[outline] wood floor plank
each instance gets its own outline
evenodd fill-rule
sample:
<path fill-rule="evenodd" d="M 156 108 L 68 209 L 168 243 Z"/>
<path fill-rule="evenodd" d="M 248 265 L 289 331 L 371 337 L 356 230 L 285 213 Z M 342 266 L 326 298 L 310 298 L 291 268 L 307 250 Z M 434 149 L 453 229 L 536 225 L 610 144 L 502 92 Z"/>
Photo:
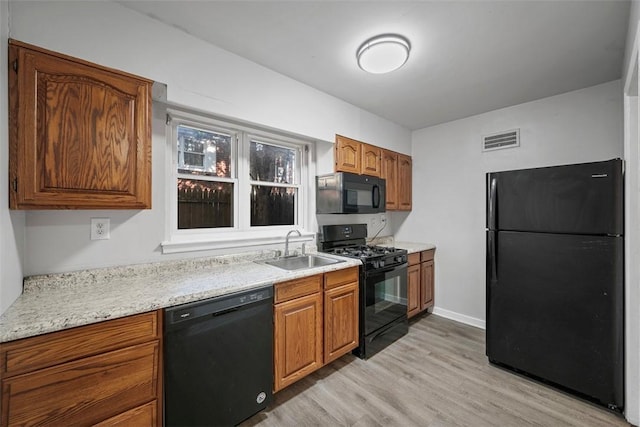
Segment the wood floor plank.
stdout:
<path fill-rule="evenodd" d="M 335 426 L 374 427 L 379 426 L 472 427 L 519 427 L 523 426 L 566 427 L 599 427 L 630 426 L 623 418 L 604 409 L 553 388 L 489 364 L 485 352 L 485 331 L 430 314 L 412 321 L 409 334 L 365 362 L 348 354 L 276 394 L 274 403 L 270 407 L 241 424 L 242 427 Z"/>

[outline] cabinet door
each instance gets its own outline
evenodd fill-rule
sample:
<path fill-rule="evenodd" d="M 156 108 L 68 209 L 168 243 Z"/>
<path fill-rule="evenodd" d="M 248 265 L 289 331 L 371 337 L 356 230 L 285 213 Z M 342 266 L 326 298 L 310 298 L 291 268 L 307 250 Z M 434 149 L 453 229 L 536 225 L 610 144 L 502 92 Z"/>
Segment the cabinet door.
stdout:
<path fill-rule="evenodd" d="M 421 311 L 433 306 L 434 304 L 434 261 L 430 260 L 422 263 L 421 266 Z"/>
<path fill-rule="evenodd" d="M 359 174 L 361 173 L 361 143 L 355 140 L 338 135 L 336 135 L 336 140 L 334 150 L 335 172 L 349 172 Z"/>
<path fill-rule="evenodd" d="M 150 342 L 74 361 L 2 380 L 3 410 L 2 425 L 86 425 L 96 423 L 156 399 L 158 395 L 158 387 L 159 341 Z"/>
<path fill-rule="evenodd" d="M 412 208 L 412 160 L 410 156 L 398 154 L 398 209 L 410 211 Z"/>
<path fill-rule="evenodd" d="M 16 209 L 84 208 L 89 209 L 113 208 L 120 209 L 139 209 L 151 207 L 151 81 L 42 49 L 12 41 L 9 50 L 11 68 L 9 73 L 10 121 L 10 207 Z"/>
<path fill-rule="evenodd" d="M 408 317 L 411 317 L 417 314 L 421 311 L 421 267 L 420 263 L 415 265 L 410 265 L 407 270 L 408 274 L 408 286 L 407 290 L 408 310 Z"/>
<path fill-rule="evenodd" d="M 394 152 L 386 150 L 382 150 L 382 160 L 381 177 L 386 180 L 386 210 L 398 210 L 398 154 Z"/>
<path fill-rule="evenodd" d="M 275 353 L 274 357 L 275 371 L 274 391 L 278 391 L 316 370 L 322 366 L 323 336 L 322 293 L 317 293 L 275 305 L 274 312 L 274 343 Z"/>
<path fill-rule="evenodd" d="M 349 284 L 327 290 L 324 294 L 324 326 L 325 330 L 324 349 L 324 364 L 328 363 L 347 353 L 356 347 L 359 343 L 358 302 L 359 289 L 357 281 Z"/>
<path fill-rule="evenodd" d="M 379 177 L 381 176 L 381 154 L 382 150 L 378 147 L 363 143 L 361 150 L 362 155 L 361 166 L 361 173 L 364 174 Z"/>

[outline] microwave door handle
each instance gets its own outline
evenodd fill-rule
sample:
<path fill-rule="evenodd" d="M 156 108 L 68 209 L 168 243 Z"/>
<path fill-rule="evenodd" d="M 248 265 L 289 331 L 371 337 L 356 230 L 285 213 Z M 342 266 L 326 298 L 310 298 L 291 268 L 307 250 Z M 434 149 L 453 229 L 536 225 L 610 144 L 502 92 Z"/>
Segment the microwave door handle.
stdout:
<path fill-rule="evenodd" d="M 372 189 L 372 200 L 373 208 L 379 208 L 380 202 L 380 189 L 378 185 L 374 185 Z"/>

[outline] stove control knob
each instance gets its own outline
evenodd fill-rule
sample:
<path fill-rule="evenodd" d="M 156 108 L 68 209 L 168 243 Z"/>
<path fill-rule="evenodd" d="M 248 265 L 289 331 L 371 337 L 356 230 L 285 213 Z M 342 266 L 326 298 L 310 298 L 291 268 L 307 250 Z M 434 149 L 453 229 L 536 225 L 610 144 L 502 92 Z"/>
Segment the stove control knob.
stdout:
<path fill-rule="evenodd" d="M 379 262 L 376 260 L 372 260 L 371 263 L 372 268 L 376 269 L 379 268 Z"/>
<path fill-rule="evenodd" d="M 397 256 L 395 260 L 397 261 L 395 262 L 402 263 L 406 261 L 405 256 Z"/>
<path fill-rule="evenodd" d="M 381 268 L 385 266 L 385 262 L 384 260 L 380 260 L 379 263 L 379 268 Z"/>

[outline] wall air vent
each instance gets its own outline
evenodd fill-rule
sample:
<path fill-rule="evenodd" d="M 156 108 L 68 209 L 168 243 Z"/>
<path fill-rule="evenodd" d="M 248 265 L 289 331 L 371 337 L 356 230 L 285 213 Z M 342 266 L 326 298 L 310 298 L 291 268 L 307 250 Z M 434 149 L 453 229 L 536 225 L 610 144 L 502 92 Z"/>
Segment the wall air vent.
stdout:
<path fill-rule="evenodd" d="M 520 145 L 519 129 L 513 129 L 515 130 L 506 131 L 494 134 L 488 135 L 483 137 L 482 151 L 491 151 L 500 149 L 516 147 Z"/>

